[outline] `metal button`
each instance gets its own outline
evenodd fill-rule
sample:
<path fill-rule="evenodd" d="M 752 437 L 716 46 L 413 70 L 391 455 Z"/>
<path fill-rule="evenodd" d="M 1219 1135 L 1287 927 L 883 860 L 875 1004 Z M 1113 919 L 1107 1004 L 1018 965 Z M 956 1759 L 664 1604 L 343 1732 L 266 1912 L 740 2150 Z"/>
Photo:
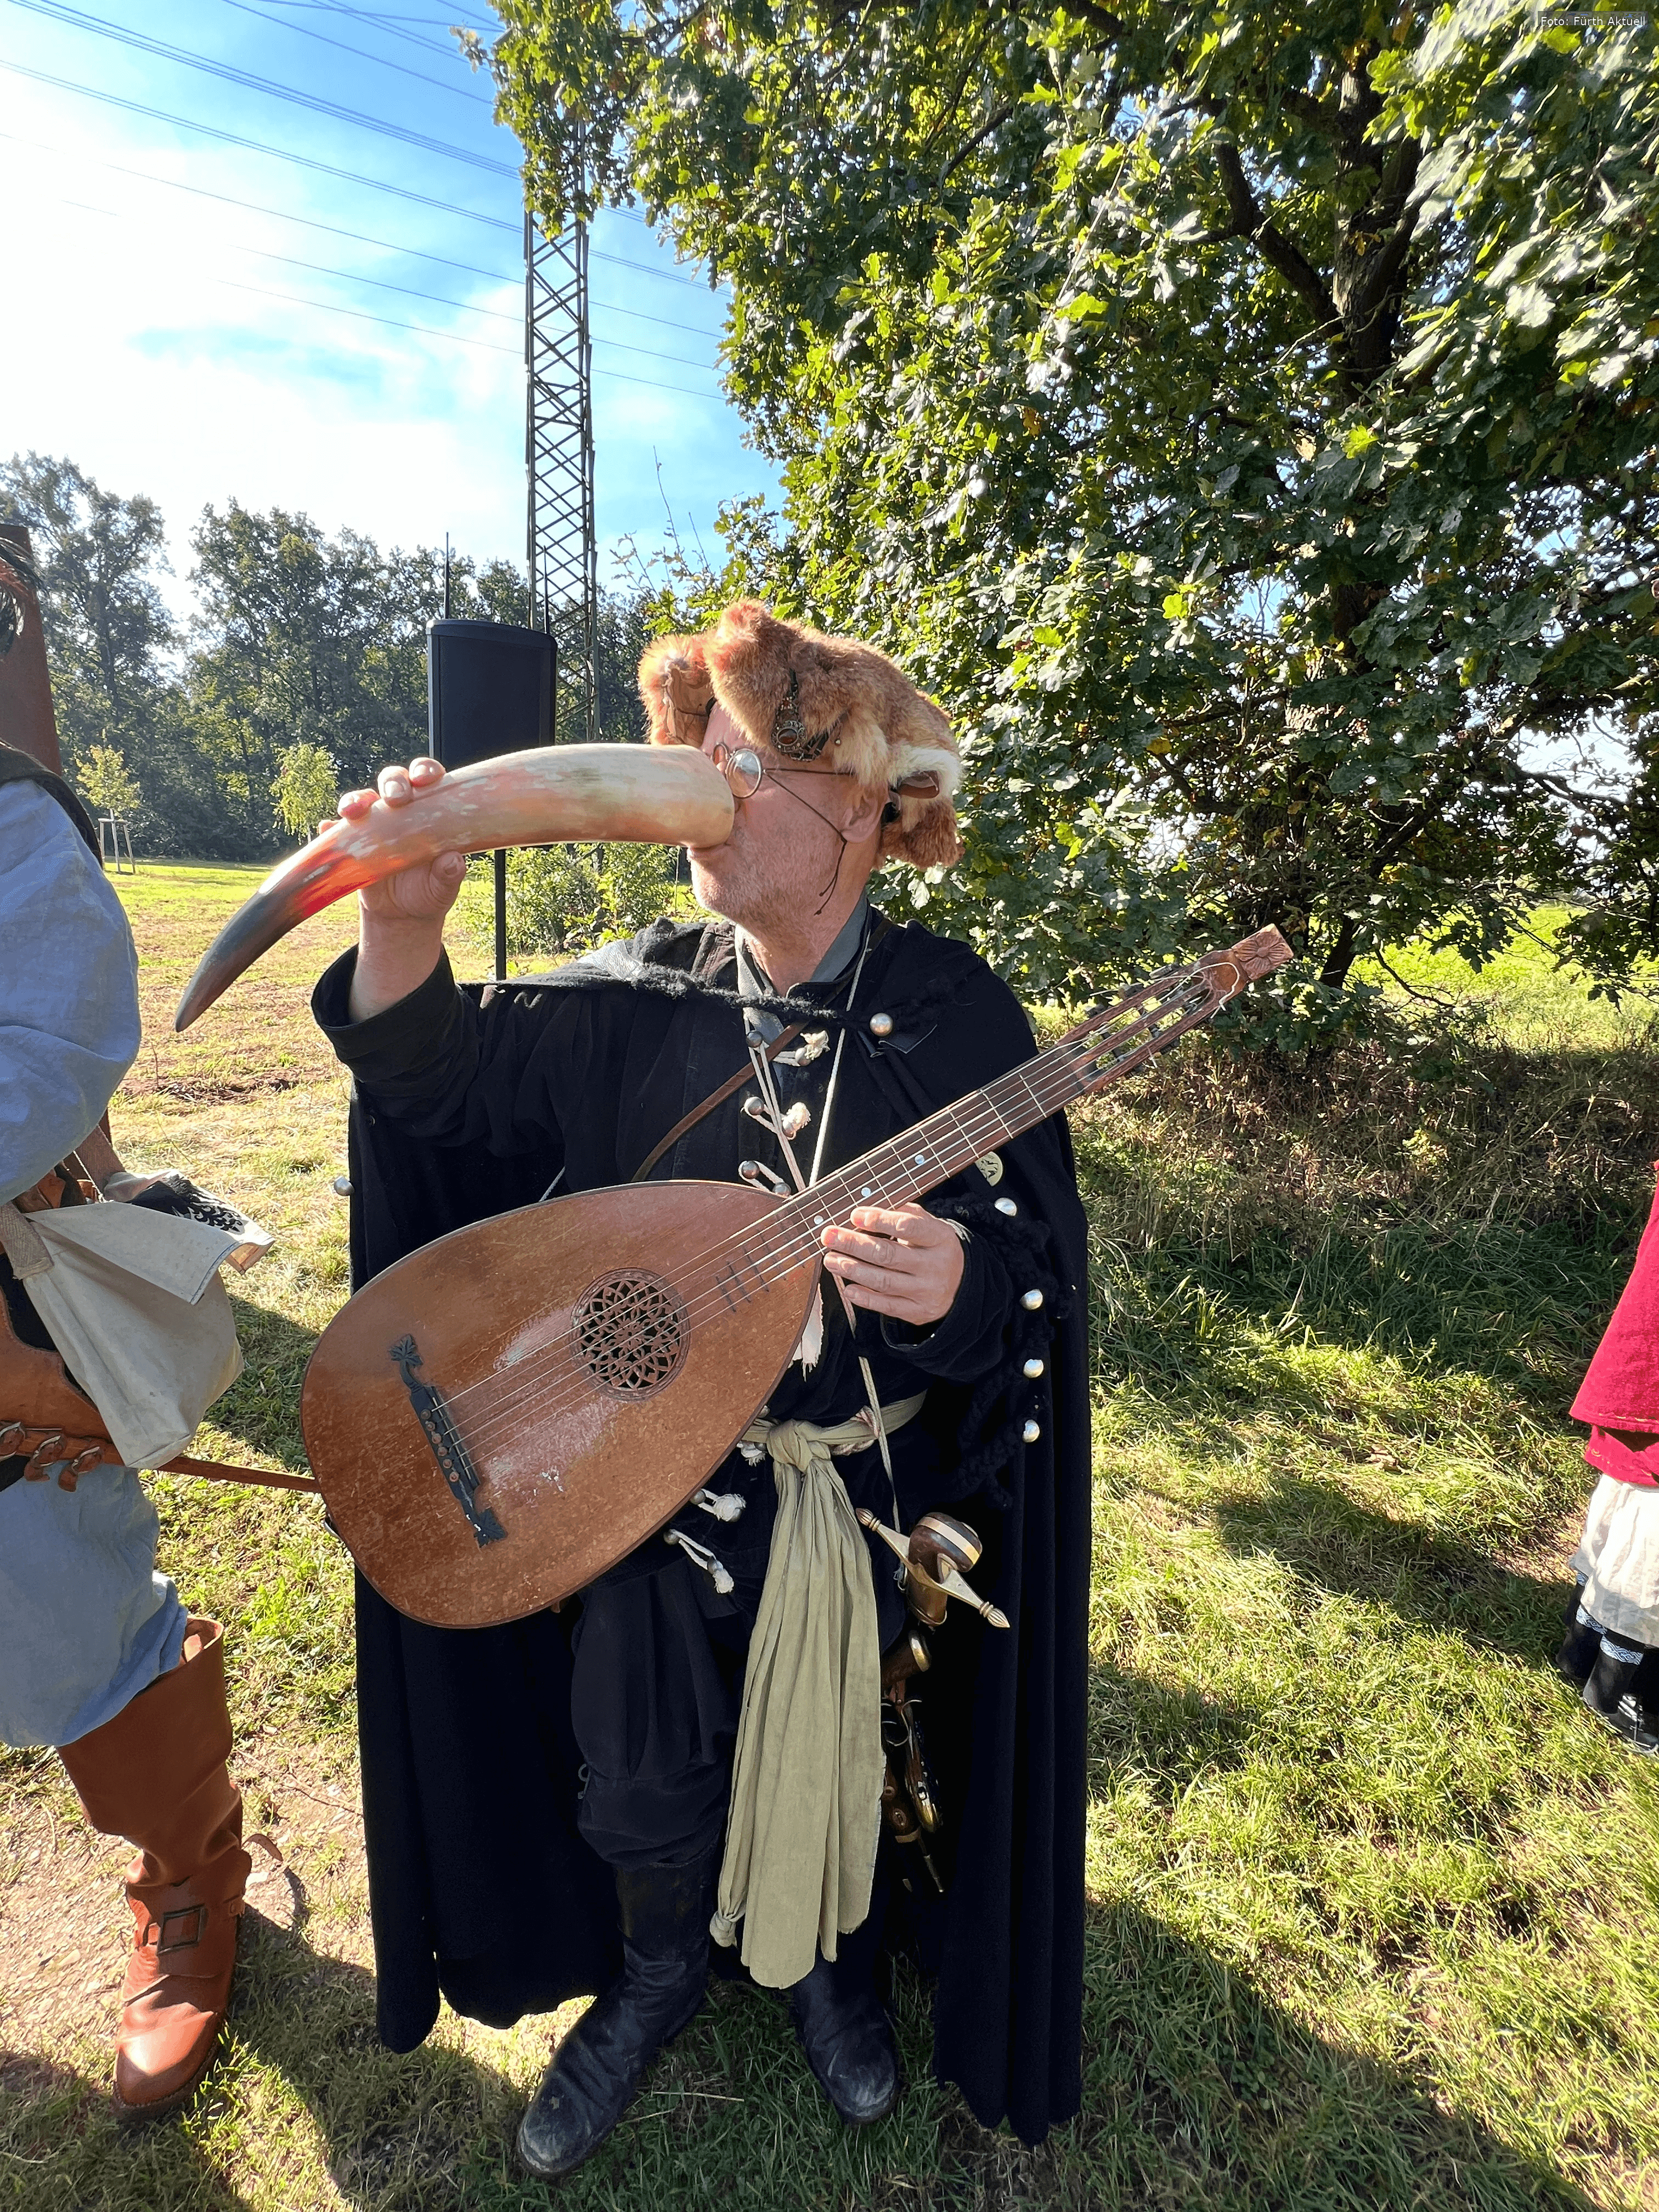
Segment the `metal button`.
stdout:
<path fill-rule="evenodd" d="M 1018 1212 L 1017 1202 L 1007 1197 L 1000 1197 L 994 1201 L 995 1210 L 1007 1217 L 1013 1218 Z"/>
<path fill-rule="evenodd" d="M 1023 1441 L 1029 1445 L 1039 1440 L 1042 1432 L 1039 1424 L 1034 1419 L 1028 1419 L 1024 1425 L 1022 1432 Z"/>
<path fill-rule="evenodd" d="M 891 1036 L 894 1029 L 893 1017 L 884 1012 L 878 1012 L 870 1016 L 868 1026 L 872 1034 L 878 1039 L 884 1039 Z"/>
<path fill-rule="evenodd" d="M 1024 1364 L 1023 1372 L 1026 1378 L 1034 1380 L 1041 1377 L 1045 1371 L 1045 1363 L 1041 1358 L 1032 1358 Z"/>
<path fill-rule="evenodd" d="M 1034 1288 L 1023 1294 L 1021 1303 L 1026 1310 L 1034 1311 L 1041 1308 L 1044 1302 L 1044 1295 L 1041 1290 Z"/>

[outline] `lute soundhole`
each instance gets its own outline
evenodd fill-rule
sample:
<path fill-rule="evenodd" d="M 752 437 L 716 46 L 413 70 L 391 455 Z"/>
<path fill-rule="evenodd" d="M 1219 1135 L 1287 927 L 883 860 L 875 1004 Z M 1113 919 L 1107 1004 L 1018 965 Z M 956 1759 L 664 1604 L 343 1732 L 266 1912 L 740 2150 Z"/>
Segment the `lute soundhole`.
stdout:
<path fill-rule="evenodd" d="M 689 1343 L 690 1324 L 684 1304 L 672 1285 L 659 1277 L 632 1269 L 600 1278 L 584 1293 L 574 1310 L 571 1328 L 578 1360 L 601 1389 L 635 1399 L 648 1395 L 670 1382 L 683 1364 Z"/>

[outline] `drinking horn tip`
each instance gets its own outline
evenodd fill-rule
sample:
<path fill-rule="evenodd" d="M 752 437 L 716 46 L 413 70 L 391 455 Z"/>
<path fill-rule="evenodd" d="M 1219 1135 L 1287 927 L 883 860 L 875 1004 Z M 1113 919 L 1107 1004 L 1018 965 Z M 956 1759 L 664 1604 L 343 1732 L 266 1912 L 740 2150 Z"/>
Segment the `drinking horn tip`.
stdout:
<path fill-rule="evenodd" d="M 309 844 L 279 865 L 222 928 L 203 956 L 175 1011 L 174 1030 L 185 1030 L 260 956 L 297 925 L 349 893 L 447 851 L 471 852 L 563 842 L 651 842 L 706 848 L 723 843 L 731 833 L 734 802 L 722 775 L 700 751 L 688 746 L 605 744 L 556 746 L 498 757 L 454 770 L 434 790 L 394 808 L 380 799 L 356 822 L 331 821 Z"/>

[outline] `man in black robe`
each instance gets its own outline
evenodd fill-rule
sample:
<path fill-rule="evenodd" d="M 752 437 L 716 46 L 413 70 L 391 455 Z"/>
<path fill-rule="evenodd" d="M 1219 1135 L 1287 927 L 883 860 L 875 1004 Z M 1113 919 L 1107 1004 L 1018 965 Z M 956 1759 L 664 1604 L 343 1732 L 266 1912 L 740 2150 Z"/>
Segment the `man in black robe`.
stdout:
<path fill-rule="evenodd" d="M 877 860 L 946 865 L 958 851 L 951 796 L 960 768 L 945 719 L 884 656 L 738 605 L 705 637 L 658 641 L 641 667 L 653 741 L 699 744 L 720 763 L 738 801 L 731 840 L 690 857 L 707 925 L 654 929 L 531 986 L 458 992 L 441 946 L 464 861 L 451 854 L 363 893 L 361 942 L 318 986 L 317 1016 L 354 1074 L 354 1260 L 360 1281 L 423 1241 L 489 1212 L 636 1176 L 784 1181 L 836 1168 L 1030 1055 L 1030 1030 L 1012 995 L 967 948 L 877 915 L 865 889 Z M 977 1579 L 1012 1622 L 1000 1632 L 965 1613 L 939 1632 L 927 1686 L 929 1741 L 951 1838 L 944 1902 L 927 1905 L 891 1848 L 865 1879 L 870 1909 L 835 1922 L 788 1997 L 811 2071 L 850 2124 L 880 2118 L 899 2094 L 897 2064 L 873 1981 L 879 1945 L 908 1938 L 939 1974 L 935 2063 L 988 2124 L 1006 2115 L 1029 2141 L 1076 2109 L 1080 2090 L 1084 1654 L 1088 1554 L 1083 1225 L 1063 1120 L 1033 1128 L 915 1205 L 868 1207 L 823 1234 L 827 1268 L 857 1320 L 829 1294 L 766 1408 L 768 1422 L 836 1427 L 874 1401 L 909 1413 L 888 1440 L 836 1461 L 851 1502 L 902 1527 L 944 1504 L 967 1514 L 988 1540 Z M 384 2034 L 406 2048 L 429 2028 L 441 1986 L 459 2008 L 497 2025 L 594 1988 L 599 1999 L 562 2043 L 520 2132 L 520 2155 L 540 2174 L 571 2172 L 615 2126 L 653 2056 L 698 2009 L 705 1984 L 747 1649 L 768 1577 L 779 1487 L 762 1451 L 737 1449 L 671 1524 L 553 1615 L 485 1632 L 421 1629 L 358 1586 L 364 1793 Z M 905 1632 L 890 1553 L 863 1551 L 883 1651 Z M 664 1146 L 662 1140 L 788 1023 L 800 1036 Z M 381 797 L 416 805 L 443 771 L 423 761 L 381 774 Z"/>

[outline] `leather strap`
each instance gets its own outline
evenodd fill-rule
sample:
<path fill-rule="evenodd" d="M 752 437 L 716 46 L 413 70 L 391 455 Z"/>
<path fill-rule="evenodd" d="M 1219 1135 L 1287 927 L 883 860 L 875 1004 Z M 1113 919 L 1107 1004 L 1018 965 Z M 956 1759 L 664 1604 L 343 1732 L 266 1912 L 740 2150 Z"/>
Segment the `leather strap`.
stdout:
<path fill-rule="evenodd" d="M 684 1115 L 660 1139 L 629 1180 L 633 1182 L 642 1182 L 663 1155 L 687 1132 L 754 1076 L 753 1064 L 750 1062 Z M 801 1033 L 805 1024 L 795 1024 L 787 1028 L 765 1048 L 764 1057 L 769 1063 Z"/>

